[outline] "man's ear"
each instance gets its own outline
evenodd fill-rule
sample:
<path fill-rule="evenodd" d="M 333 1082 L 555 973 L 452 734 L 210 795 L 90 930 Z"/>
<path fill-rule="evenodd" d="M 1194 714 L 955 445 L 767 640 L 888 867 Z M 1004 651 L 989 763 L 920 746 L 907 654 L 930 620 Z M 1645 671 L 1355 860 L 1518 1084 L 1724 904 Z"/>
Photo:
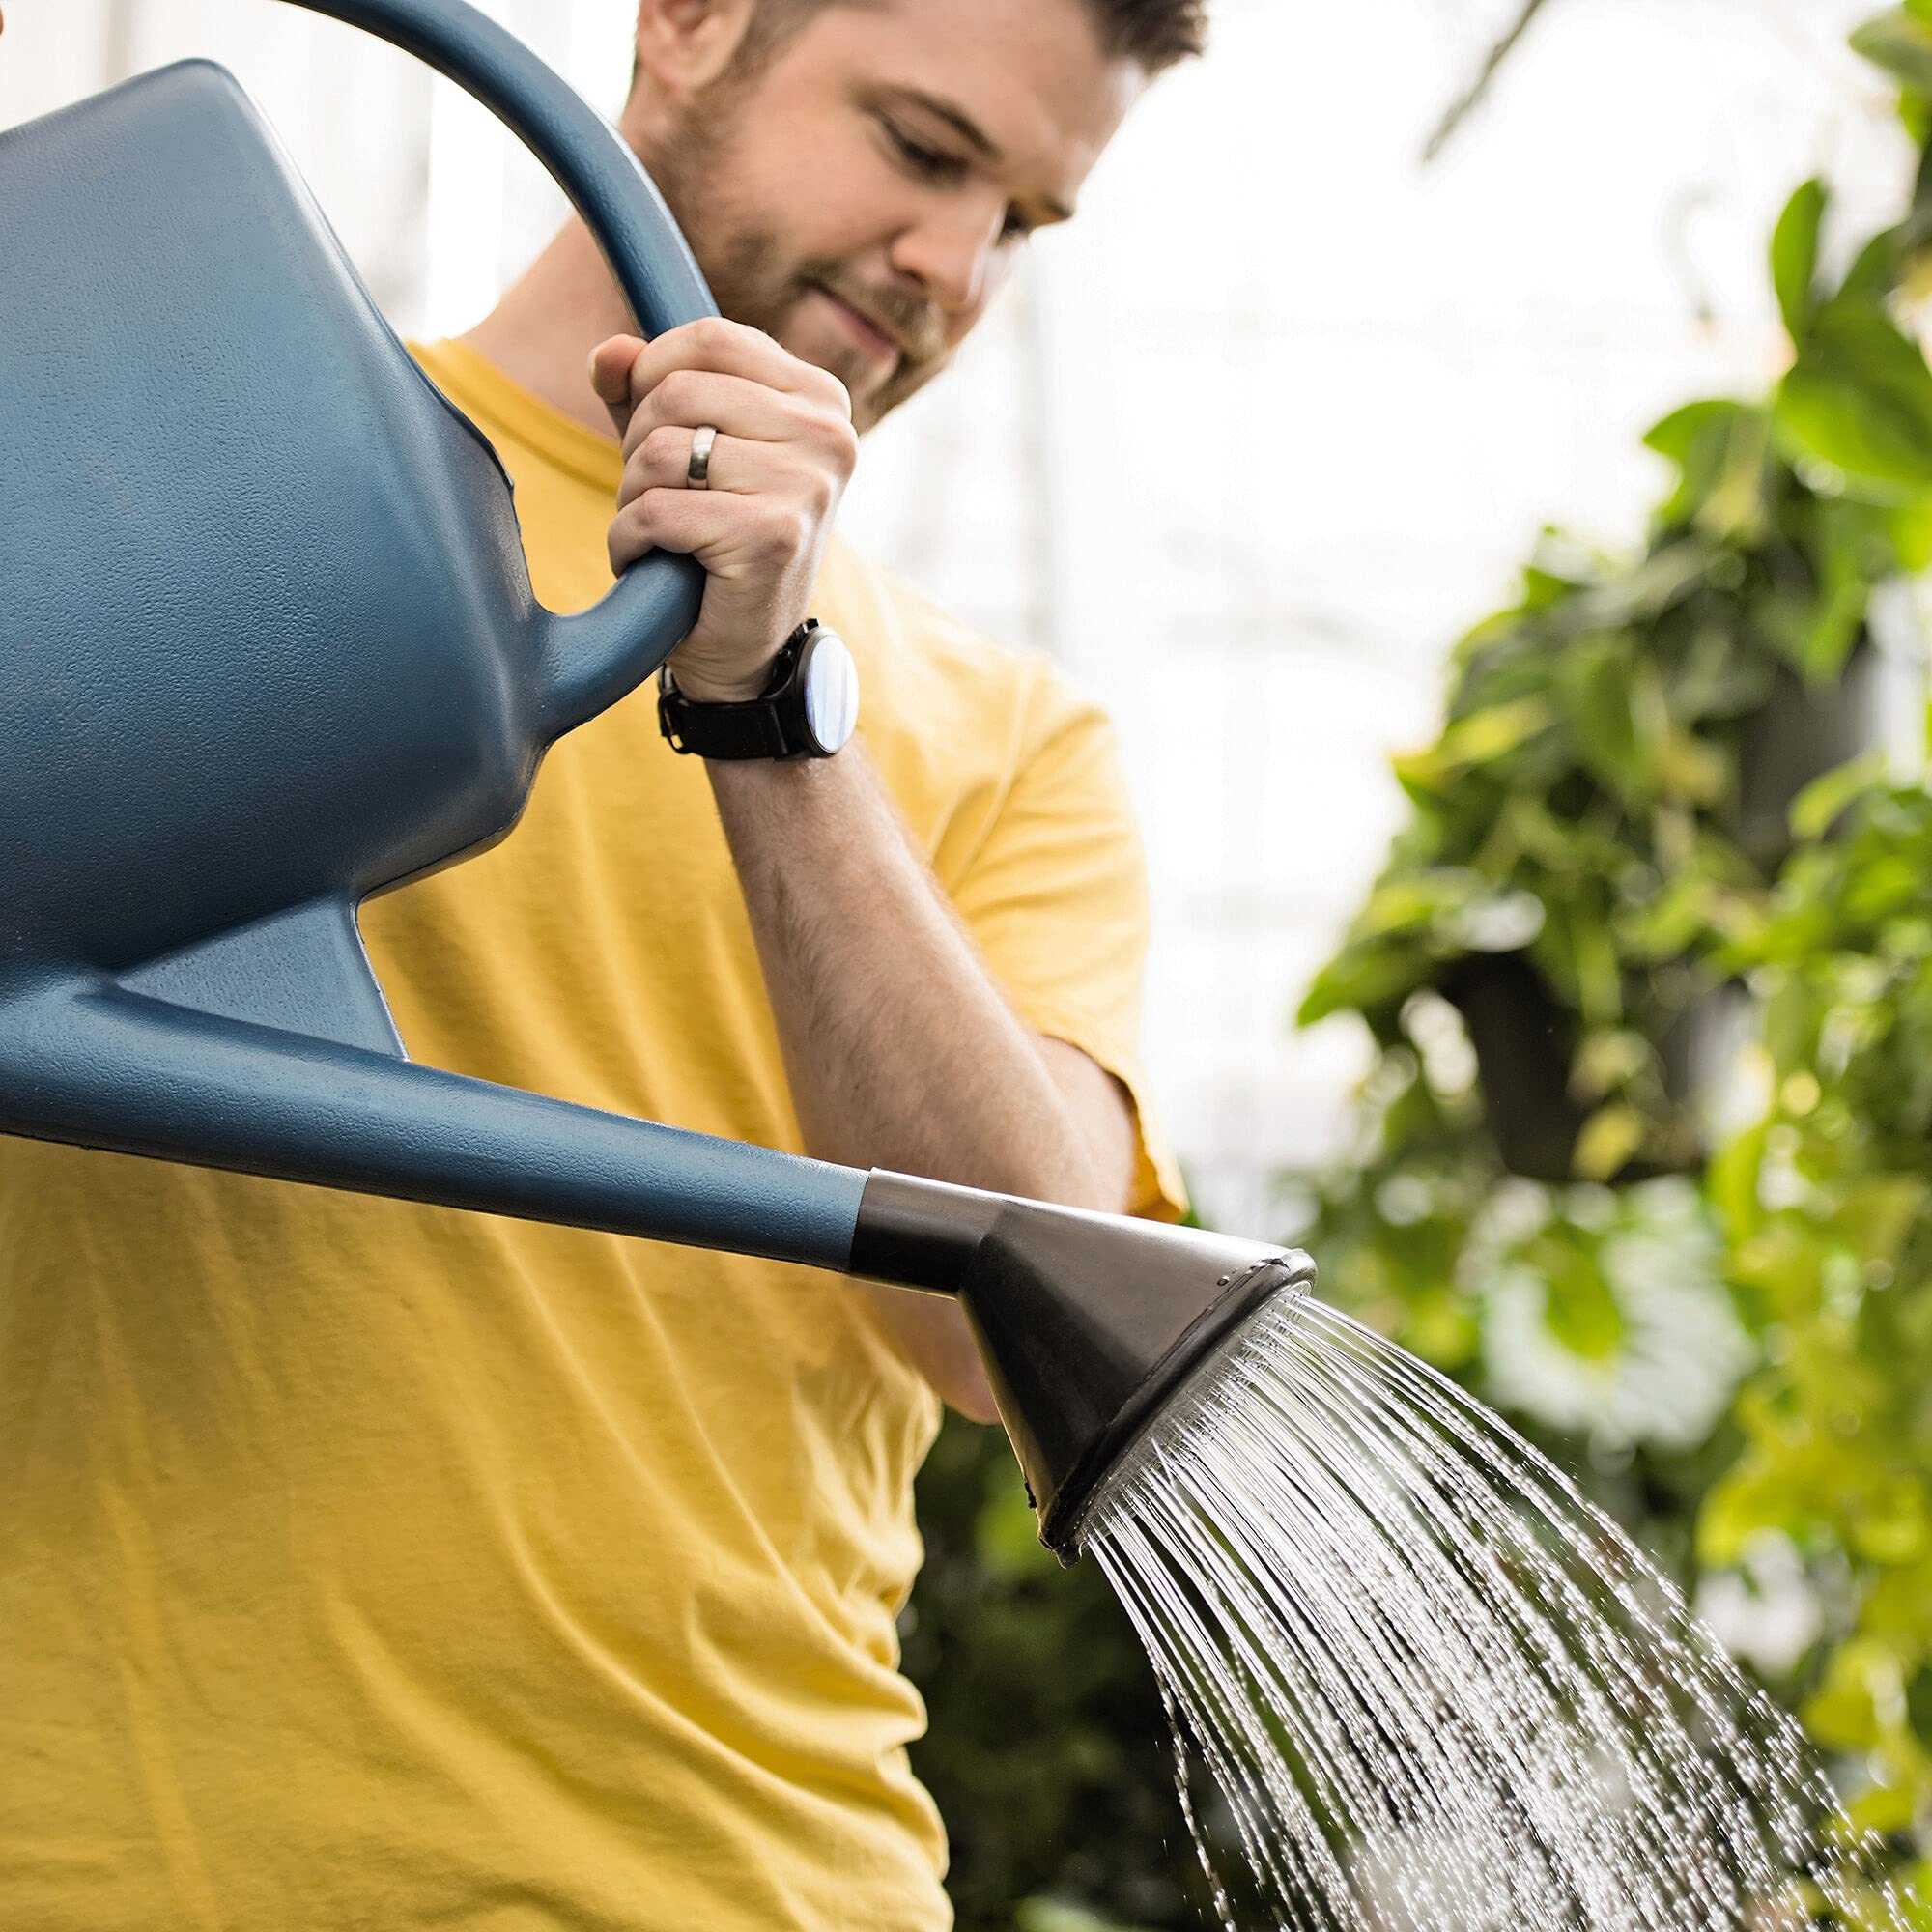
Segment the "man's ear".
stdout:
<path fill-rule="evenodd" d="M 647 79 L 661 96 L 673 99 L 699 93 L 725 73 L 744 41 L 759 0 L 639 0 L 635 37 L 636 79 Z"/>

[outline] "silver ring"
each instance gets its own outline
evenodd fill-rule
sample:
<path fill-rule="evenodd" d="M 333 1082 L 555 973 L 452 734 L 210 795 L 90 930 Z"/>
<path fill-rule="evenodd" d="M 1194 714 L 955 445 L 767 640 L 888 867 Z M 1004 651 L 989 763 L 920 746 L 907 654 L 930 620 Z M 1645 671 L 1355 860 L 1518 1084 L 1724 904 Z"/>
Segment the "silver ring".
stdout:
<path fill-rule="evenodd" d="M 694 490 L 703 490 L 709 488 L 708 477 L 710 462 L 718 433 L 715 428 L 707 425 L 695 429 L 687 469 L 687 484 Z"/>

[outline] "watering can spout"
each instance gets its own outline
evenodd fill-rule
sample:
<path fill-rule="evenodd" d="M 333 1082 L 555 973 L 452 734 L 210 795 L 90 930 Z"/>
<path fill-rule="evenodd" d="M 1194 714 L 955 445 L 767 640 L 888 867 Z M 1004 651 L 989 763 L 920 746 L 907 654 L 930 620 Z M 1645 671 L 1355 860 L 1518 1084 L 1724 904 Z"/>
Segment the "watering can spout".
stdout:
<path fill-rule="evenodd" d="M 876 1171 L 871 1174 L 594 1110 L 414 1065 L 403 1054 L 346 906 L 309 908 L 117 978 L 48 980 L 0 999 L 0 1132 L 794 1263 L 957 1298 L 980 1347 L 1047 1545 L 1068 1565 L 1078 1559 L 1095 1493 L 1182 1387 L 1266 1300 L 1309 1288 L 1314 1266 L 1300 1252 Z"/>
<path fill-rule="evenodd" d="M 1095 1492 L 1187 1381 L 1261 1306 L 1282 1292 L 1306 1293 L 1315 1270 L 1300 1252 L 878 1171 L 867 1173 L 594 1110 L 411 1064 L 402 1053 L 345 907 L 281 919 L 239 952 L 185 955 L 132 975 L 15 991 L 0 1033 L 0 1132 L 789 1262 L 958 1298 L 983 1357 L 1047 1545 L 1069 1565 L 1078 1558 Z M 271 964 L 289 960 L 296 935 L 333 966 L 300 988 Z M 327 1016 L 327 1037 L 287 1024 L 296 1009 Z"/>
<path fill-rule="evenodd" d="M 849 1264 L 851 1274 L 957 1295 L 980 1349 L 1039 1520 L 1041 1541 L 1070 1566 L 1079 1553 L 1090 1506 L 1104 1477 L 1148 1431 L 1180 1387 L 1264 1303 L 1283 1291 L 1305 1294 L 1316 1273 L 1307 1254 L 1211 1233 L 1001 1196 L 889 1173 L 874 1173 L 864 1195 Z"/>
<path fill-rule="evenodd" d="M 844 1269 L 866 1176 L 837 1167 L 594 1110 L 412 1064 L 404 1056 L 371 979 L 367 999 L 336 999 L 331 1038 L 179 1002 L 194 987 L 195 965 L 178 961 L 169 976 L 56 986 L 9 1002 L 0 1042 L 0 1133 L 612 1232 Z M 273 1013 L 279 998 L 264 990 L 257 1013 Z"/>

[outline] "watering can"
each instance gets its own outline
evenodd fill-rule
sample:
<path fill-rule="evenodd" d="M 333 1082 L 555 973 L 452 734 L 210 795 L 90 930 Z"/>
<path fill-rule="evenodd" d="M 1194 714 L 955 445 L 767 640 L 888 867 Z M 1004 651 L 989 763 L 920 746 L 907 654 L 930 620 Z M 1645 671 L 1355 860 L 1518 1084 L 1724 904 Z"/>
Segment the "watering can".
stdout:
<path fill-rule="evenodd" d="M 506 477 L 487 440 L 428 383 L 381 316 L 266 122 L 224 70 L 188 61 L 0 134 L 0 1132 L 768 1257 L 961 1298 L 1039 1514 L 1042 1540 L 1070 1563 L 1094 1491 L 1179 1384 L 1265 1299 L 1311 1277 L 1306 1257 L 1225 1238 L 778 1153 L 456 1076 L 410 1063 L 357 933 L 362 899 L 482 849 L 512 831 L 549 745 L 647 679 L 696 621 L 703 573 L 690 558 L 650 554 L 586 613 L 554 615 L 533 600 Z M 461 0 L 297 0 L 418 55 L 496 112 L 541 160 L 587 222 L 646 335 L 716 312 L 700 273 L 659 195 L 623 141 L 515 37 Z"/>

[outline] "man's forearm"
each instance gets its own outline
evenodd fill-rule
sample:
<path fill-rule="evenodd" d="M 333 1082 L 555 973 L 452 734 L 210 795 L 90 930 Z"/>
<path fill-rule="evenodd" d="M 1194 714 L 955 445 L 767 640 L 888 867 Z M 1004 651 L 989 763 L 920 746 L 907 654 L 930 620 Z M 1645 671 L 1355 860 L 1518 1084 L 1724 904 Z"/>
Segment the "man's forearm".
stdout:
<path fill-rule="evenodd" d="M 991 981 L 857 743 L 826 761 L 715 763 L 708 770 L 751 919 L 801 1127 L 812 1154 L 848 1165 L 875 1166 L 1079 1206 L 1117 1208 L 1121 1205 L 1032 1036 Z"/>
<path fill-rule="evenodd" d="M 832 760 L 710 765 L 711 781 L 752 923 L 800 1124 L 810 1152 L 848 1166 L 879 1167 L 1075 1206 L 1122 1209 L 1132 1131 L 1124 1103 L 1091 1065 L 1078 1063 L 1099 1092 L 1082 1114 L 1049 1065 L 1047 1048 L 1010 1012 L 906 833 L 857 741 Z M 889 1289 L 867 1289 L 872 1304 L 905 1354 L 950 1404 L 980 1420 L 993 1419 L 992 1401 L 961 1312 L 949 1301 Z"/>

